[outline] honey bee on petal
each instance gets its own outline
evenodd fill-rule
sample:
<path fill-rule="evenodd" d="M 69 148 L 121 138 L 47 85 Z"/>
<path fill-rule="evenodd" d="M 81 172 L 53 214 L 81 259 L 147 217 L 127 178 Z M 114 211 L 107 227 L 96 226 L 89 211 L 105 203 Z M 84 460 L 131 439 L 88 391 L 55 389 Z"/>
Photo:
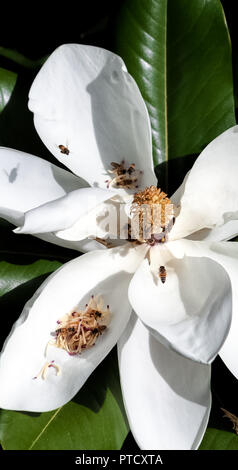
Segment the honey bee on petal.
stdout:
<path fill-rule="evenodd" d="M 65 146 L 61 144 L 61 145 L 58 146 L 59 150 L 60 148 L 61 153 L 66 154 L 64 155 L 69 155 L 70 152 L 68 148 Z"/>
<path fill-rule="evenodd" d="M 162 283 L 164 284 L 166 280 L 167 272 L 165 267 L 164 266 L 160 266 L 159 271 L 159 277 Z"/>

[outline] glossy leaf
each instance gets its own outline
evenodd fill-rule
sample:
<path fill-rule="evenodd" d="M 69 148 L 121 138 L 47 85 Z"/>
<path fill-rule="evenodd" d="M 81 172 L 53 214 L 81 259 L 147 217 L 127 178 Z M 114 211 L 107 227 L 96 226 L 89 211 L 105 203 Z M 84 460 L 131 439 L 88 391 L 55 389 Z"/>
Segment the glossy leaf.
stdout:
<path fill-rule="evenodd" d="M 23 67 L 31 69 L 36 69 L 41 67 L 47 58 L 47 56 L 36 60 L 32 60 L 20 53 L 16 50 L 8 48 L 2 47 L 0 47 L 0 56 L 5 57 L 3 58 L 9 59 L 15 63 L 18 64 Z"/>
<path fill-rule="evenodd" d="M 128 429 L 121 398 L 116 358 L 116 349 L 103 362 L 92 375 L 84 386 L 74 399 L 63 407 L 51 412 L 43 413 L 28 413 L 0 410 L 0 439 L 2 447 L 6 450 L 103 450 L 120 449 L 126 437 Z"/>
<path fill-rule="evenodd" d="M 0 69 L 0 113 L 4 109 L 10 99 L 11 96 L 15 86 L 17 78 L 17 74 L 14 73 L 8 70 L 1 68 Z"/>
<path fill-rule="evenodd" d="M 69 403 L 60 409 L 46 413 L 28 413 L 5 410 L 0 410 L 0 441 L 4 449 L 51 449 L 120 449 L 127 434 L 128 427 L 122 402 L 118 372 L 116 350 L 97 368 L 76 397 Z M 0 262 L 0 309 L 2 313 L 2 323 L 1 334 L 3 343 L 13 324 L 17 319 L 25 303 L 33 294 L 47 276 L 61 265 L 60 261 L 46 259 L 34 260 L 33 254 L 37 244 L 33 245 L 33 249 L 28 255 L 24 254 L 24 244 L 19 246 L 19 252 L 15 247 L 15 253 L 12 257 L 10 250 L 2 254 L 2 258 L 8 259 Z M 41 241 L 36 240 L 39 245 L 41 250 Z M 30 258 L 34 262 L 26 264 Z M 33 237 L 26 237 L 30 240 L 34 241 Z M 14 260 L 21 264 L 14 264 Z"/>
<path fill-rule="evenodd" d="M 202 442 L 200 446 L 199 450 L 238 450 L 238 436 L 234 433 L 216 429 L 214 428 L 208 428 L 205 434 Z"/>
<path fill-rule="evenodd" d="M 227 128 L 235 124 L 231 60 L 231 51 L 229 35 L 222 7 L 219 0 L 151 0 L 127 0 L 122 6 L 116 30 L 116 50 L 124 59 L 128 69 L 137 82 L 146 103 L 150 116 L 152 129 L 154 162 L 157 164 L 172 158 L 200 152 L 205 145 Z"/>
<path fill-rule="evenodd" d="M 53 271 L 62 265 L 56 261 L 43 260 L 39 260 L 30 264 L 20 265 L 9 263 L 5 261 L 0 261 L 0 295 L 3 295 L 9 291 L 15 288 L 21 284 L 26 282 L 36 277 Z"/>

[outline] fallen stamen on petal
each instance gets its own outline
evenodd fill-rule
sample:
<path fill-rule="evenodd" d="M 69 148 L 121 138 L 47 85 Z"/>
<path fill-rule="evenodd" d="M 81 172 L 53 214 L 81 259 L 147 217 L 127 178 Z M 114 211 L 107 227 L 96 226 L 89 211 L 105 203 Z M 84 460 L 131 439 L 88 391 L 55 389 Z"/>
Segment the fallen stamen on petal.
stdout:
<path fill-rule="evenodd" d="M 48 347 L 53 346 L 67 351 L 69 355 L 74 355 L 79 354 L 83 351 L 95 345 L 97 339 L 106 329 L 110 320 L 110 315 L 109 304 L 105 309 L 103 305 L 103 301 L 101 297 L 92 295 L 84 310 L 78 310 L 74 309 L 71 313 L 65 315 L 55 323 L 60 326 L 51 334 L 55 337 L 55 340 L 49 340 L 46 346 L 44 354 L 47 358 Z M 61 374 L 61 368 L 53 361 L 46 361 L 38 374 L 33 379 L 41 378 L 41 379 L 45 380 L 48 369 L 52 367 L 55 368 L 57 376 Z"/>
<path fill-rule="evenodd" d="M 55 368 L 57 376 L 61 374 L 61 370 L 59 366 L 58 365 L 53 362 L 55 361 L 49 361 L 51 362 L 46 361 L 46 362 L 43 366 L 40 371 L 37 375 L 38 376 L 33 377 L 33 379 L 36 379 L 40 377 L 43 380 L 45 380 L 46 376 L 47 370 L 52 367 Z"/>
<path fill-rule="evenodd" d="M 120 164 L 115 162 L 111 162 L 112 170 L 108 170 L 108 173 L 114 174 L 113 180 L 106 180 L 107 188 L 111 186 L 119 188 L 130 189 L 138 188 L 139 184 L 140 178 L 143 172 L 135 169 L 135 164 L 131 163 L 127 169 L 125 166 L 125 162 L 123 159 Z"/>
<path fill-rule="evenodd" d="M 60 321 L 60 328 L 55 329 L 56 339 L 54 345 L 59 348 L 66 350 L 71 355 L 79 354 L 93 345 L 94 345 L 98 337 L 107 327 L 110 315 L 109 306 L 105 309 L 103 307 L 103 303 L 101 297 L 99 298 L 92 296 L 89 302 L 83 311 L 75 311 L 64 316 Z"/>

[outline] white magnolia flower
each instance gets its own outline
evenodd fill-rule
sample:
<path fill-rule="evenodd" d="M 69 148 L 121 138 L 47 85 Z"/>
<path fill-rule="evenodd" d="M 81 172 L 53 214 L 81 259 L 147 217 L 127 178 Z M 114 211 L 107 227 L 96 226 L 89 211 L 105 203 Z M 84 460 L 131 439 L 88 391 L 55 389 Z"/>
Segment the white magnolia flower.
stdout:
<path fill-rule="evenodd" d="M 238 245 L 228 241 L 238 234 L 238 204 L 237 173 L 238 125 L 218 137 L 204 149 L 170 203 L 180 209 L 173 226 L 167 220 L 164 226 L 164 237 L 135 244 L 125 241 L 122 246 L 92 251 L 67 263 L 49 277 L 26 305 L 5 343 L 0 362 L 0 406 L 7 409 L 37 411 L 48 411 L 63 405 L 75 395 L 91 373 L 118 341 L 120 375 L 125 407 L 132 432 L 141 449 L 197 449 L 207 426 L 211 405 L 210 382 L 210 365 L 218 352 L 234 375 L 238 375 L 236 330 L 238 321 L 236 313 L 238 273 Z M 92 187 L 84 187 L 81 179 L 38 158 L 8 149 L 1 149 L 1 191 L 0 214 L 18 226 L 17 232 L 34 234 L 49 241 L 86 250 L 99 245 L 93 240 L 84 240 L 84 223 L 90 219 L 92 210 L 108 200 L 117 200 L 133 190 L 143 202 L 145 194 L 160 195 L 153 186 L 156 180 L 153 171 L 151 144 L 151 131 L 147 111 L 137 86 L 119 57 L 105 50 L 89 46 L 67 45 L 56 50 L 42 67 L 31 88 L 29 106 L 34 113 L 35 126 L 42 140 L 55 156 Z M 114 169 L 112 185 L 104 182 L 109 168 Z"/>

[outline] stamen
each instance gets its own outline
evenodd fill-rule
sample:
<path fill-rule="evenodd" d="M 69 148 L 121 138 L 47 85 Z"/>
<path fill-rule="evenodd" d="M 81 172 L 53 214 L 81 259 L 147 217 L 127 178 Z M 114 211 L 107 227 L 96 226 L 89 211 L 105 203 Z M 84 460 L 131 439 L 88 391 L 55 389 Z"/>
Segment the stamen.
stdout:
<path fill-rule="evenodd" d="M 96 241 L 101 244 L 105 246 L 105 247 L 109 249 L 110 247 L 111 249 L 112 245 L 110 242 L 108 242 L 105 240 L 99 237 L 96 237 L 95 240 Z"/>
<path fill-rule="evenodd" d="M 47 344 L 45 349 L 44 356 L 47 357 L 48 347 L 54 345 L 54 341 L 53 340 L 49 340 Z M 55 336 L 55 331 L 54 334 Z"/>
<path fill-rule="evenodd" d="M 33 379 L 36 379 L 40 377 L 43 380 L 45 380 L 48 368 L 52 367 L 56 369 L 56 374 L 57 376 L 61 374 L 61 370 L 59 366 L 54 363 L 54 361 L 49 361 L 51 362 L 46 361 L 46 362 L 43 366 L 40 371 L 37 375 L 38 376 L 33 377 Z"/>
<path fill-rule="evenodd" d="M 105 330 L 109 322 L 110 311 L 109 310 L 109 304 L 105 310 L 102 306 L 102 299 L 97 297 L 96 298 L 92 295 L 84 310 L 80 311 L 75 311 L 72 313 L 68 314 L 61 319 L 61 327 L 56 329 L 56 333 L 55 346 L 65 350 L 70 354 L 78 354 L 95 344 L 96 340 Z"/>
<path fill-rule="evenodd" d="M 125 166 L 125 162 L 123 159 L 120 164 L 115 162 L 111 162 L 112 170 L 107 171 L 115 176 L 110 180 L 106 180 L 107 186 L 108 189 L 111 186 L 127 189 L 133 189 L 138 187 L 138 181 L 140 178 L 143 172 L 135 169 L 135 163 L 131 163 L 127 169 Z"/>
<path fill-rule="evenodd" d="M 106 329 L 110 320 L 110 314 L 109 305 L 107 305 L 106 310 L 103 306 L 103 299 L 99 296 L 91 295 L 89 302 L 85 305 L 85 309 L 77 311 L 75 308 L 71 313 L 65 315 L 55 323 L 60 326 L 51 334 L 56 338 L 53 340 L 49 340 L 46 346 L 44 353 L 45 357 L 47 357 L 48 347 L 53 346 L 67 351 L 69 355 L 74 355 L 78 354 L 94 345 L 97 339 Z M 45 380 L 48 369 L 53 367 L 56 371 L 57 376 L 61 374 L 61 370 L 59 366 L 53 361 L 46 361 L 38 374 L 32 379 L 42 378 L 40 379 Z"/>

